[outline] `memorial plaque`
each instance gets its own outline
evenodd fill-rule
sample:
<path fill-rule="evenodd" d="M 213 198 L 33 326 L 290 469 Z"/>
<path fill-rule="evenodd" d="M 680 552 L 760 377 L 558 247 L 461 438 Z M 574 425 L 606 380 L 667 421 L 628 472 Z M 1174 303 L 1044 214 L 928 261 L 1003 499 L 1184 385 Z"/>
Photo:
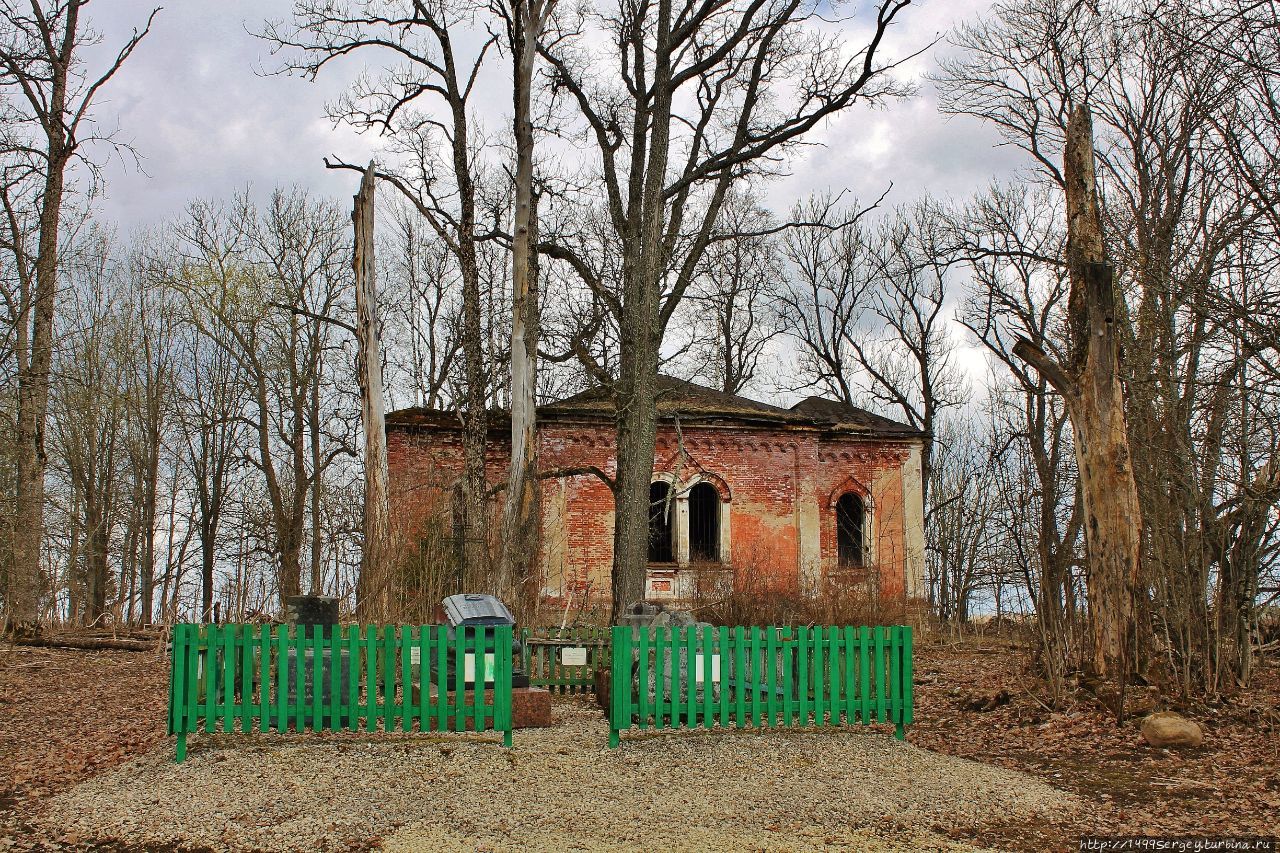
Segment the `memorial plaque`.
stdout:
<path fill-rule="evenodd" d="M 464 681 L 469 682 L 475 682 L 475 655 L 472 653 L 466 653 L 464 659 Z M 484 662 L 485 674 L 485 682 L 488 683 L 494 681 L 494 665 L 495 657 L 494 653 L 486 653 Z"/>
<path fill-rule="evenodd" d="M 561 664 L 565 666 L 583 666 L 587 665 L 587 649 L 584 647 L 568 647 L 561 650 Z"/>
<path fill-rule="evenodd" d="M 701 653 L 695 653 L 695 683 L 702 683 L 704 680 L 705 670 L 704 655 Z M 720 670 L 720 654 L 711 654 L 711 679 L 713 683 L 719 683 L 721 679 Z"/>

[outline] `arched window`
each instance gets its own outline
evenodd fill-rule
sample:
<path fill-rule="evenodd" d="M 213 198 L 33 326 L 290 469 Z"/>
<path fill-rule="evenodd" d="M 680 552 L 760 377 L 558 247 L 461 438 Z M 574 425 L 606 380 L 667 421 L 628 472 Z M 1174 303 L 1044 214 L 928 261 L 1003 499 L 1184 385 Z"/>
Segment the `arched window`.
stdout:
<path fill-rule="evenodd" d="M 720 530 L 720 496 L 714 486 L 704 481 L 694 485 L 689 493 L 689 535 L 690 557 L 692 561 L 717 562 L 720 558 L 719 550 Z"/>
<path fill-rule="evenodd" d="M 648 559 L 650 563 L 667 563 L 674 562 L 673 550 L 672 519 L 674 512 L 674 504 L 670 500 L 670 485 L 662 480 L 651 483 L 650 495 Z"/>
<path fill-rule="evenodd" d="M 865 514 L 863 500 L 859 495 L 851 492 L 840 495 L 836 505 L 836 519 L 839 566 L 862 566 L 864 560 L 863 547 Z"/>

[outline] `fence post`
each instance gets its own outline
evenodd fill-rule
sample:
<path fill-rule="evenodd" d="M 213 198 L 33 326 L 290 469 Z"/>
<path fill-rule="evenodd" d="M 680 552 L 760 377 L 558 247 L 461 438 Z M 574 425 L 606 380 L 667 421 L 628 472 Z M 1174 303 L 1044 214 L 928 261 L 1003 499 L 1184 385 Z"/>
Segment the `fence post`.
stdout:
<path fill-rule="evenodd" d="M 900 740 L 905 740 L 905 726 L 911 723 L 913 719 L 913 646 L 912 627 L 908 625 L 901 628 L 901 644 L 902 664 L 900 668 L 901 676 L 900 694 L 901 698 L 901 715 L 894 735 Z"/>
<path fill-rule="evenodd" d="M 509 626 L 496 626 L 495 631 L 495 645 L 494 702 L 494 728 L 503 733 L 503 746 L 512 747 L 512 656 L 513 628 Z"/>
<path fill-rule="evenodd" d="M 630 726 L 631 660 L 631 629 L 627 626 L 613 626 L 612 631 L 612 647 L 610 697 L 610 748 L 616 748 L 620 743 L 620 732 L 622 728 Z"/>
<path fill-rule="evenodd" d="M 170 701 L 170 732 L 177 735 L 175 763 L 184 762 L 187 751 L 187 736 L 186 727 L 187 711 L 185 705 L 187 693 L 187 681 L 193 674 L 186 673 L 187 644 L 188 631 L 186 625 L 179 625 L 174 628 L 173 640 Z"/>

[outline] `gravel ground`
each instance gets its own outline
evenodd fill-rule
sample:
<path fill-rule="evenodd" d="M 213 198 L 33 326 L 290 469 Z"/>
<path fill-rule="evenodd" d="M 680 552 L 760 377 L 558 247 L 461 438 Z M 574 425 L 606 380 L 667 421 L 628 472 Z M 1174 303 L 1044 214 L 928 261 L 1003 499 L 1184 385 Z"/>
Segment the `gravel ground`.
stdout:
<path fill-rule="evenodd" d="M 381 846 L 394 851 L 439 850 L 970 850 L 945 839 L 985 825 L 1076 812 L 1083 801 L 1025 775 L 926 751 L 868 729 L 635 735 L 616 750 L 607 749 L 607 724 L 598 710 L 584 699 L 557 702 L 555 728 L 517 731 L 512 750 L 467 736 L 275 735 L 194 737 L 187 762 L 175 766 L 169 744 L 54 797 L 27 827 L 54 843 L 75 846 L 121 841 L 144 847 L 182 847 L 239 850 L 339 850 Z"/>

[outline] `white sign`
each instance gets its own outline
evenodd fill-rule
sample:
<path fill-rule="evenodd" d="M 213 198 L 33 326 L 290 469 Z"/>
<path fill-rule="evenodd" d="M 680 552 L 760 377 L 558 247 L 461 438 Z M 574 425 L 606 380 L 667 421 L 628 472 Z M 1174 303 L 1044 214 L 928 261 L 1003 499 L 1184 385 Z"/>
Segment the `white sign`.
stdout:
<path fill-rule="evenodd" d="M 410 657 L 411 665 L 420 665 L 420 657 L 421 649 L 417 647 L 410 647 Z"/>
<path fill-rule="evenodd" d="M 475 654 L 466 652 L 464 660 L 464 680 L 468 682 L 475 682 Z M 485 677 L 485 683 L 493 682 L 495 672 L 494 661 L 495 657 L 494 653 L 486 653 L 484 661 Z"/>
<path fill-rule="evenodd" d="M 561 664 L 565 666 L 583 666 L 587 665 L 587 649 L 584 647 L 568 647 L 561 650 Z"/>
<path fill-rule="evenodd" d="M 702 683 L 704 679 L 705 668 L 704 667 L 704 655 L 701 653 L 695 653 L 695 683 Z M 711 678 L 712 682 L 719 683 L 721 679 L 720 670 L 720 654 L 713 654 L 711 657 Z"/>

